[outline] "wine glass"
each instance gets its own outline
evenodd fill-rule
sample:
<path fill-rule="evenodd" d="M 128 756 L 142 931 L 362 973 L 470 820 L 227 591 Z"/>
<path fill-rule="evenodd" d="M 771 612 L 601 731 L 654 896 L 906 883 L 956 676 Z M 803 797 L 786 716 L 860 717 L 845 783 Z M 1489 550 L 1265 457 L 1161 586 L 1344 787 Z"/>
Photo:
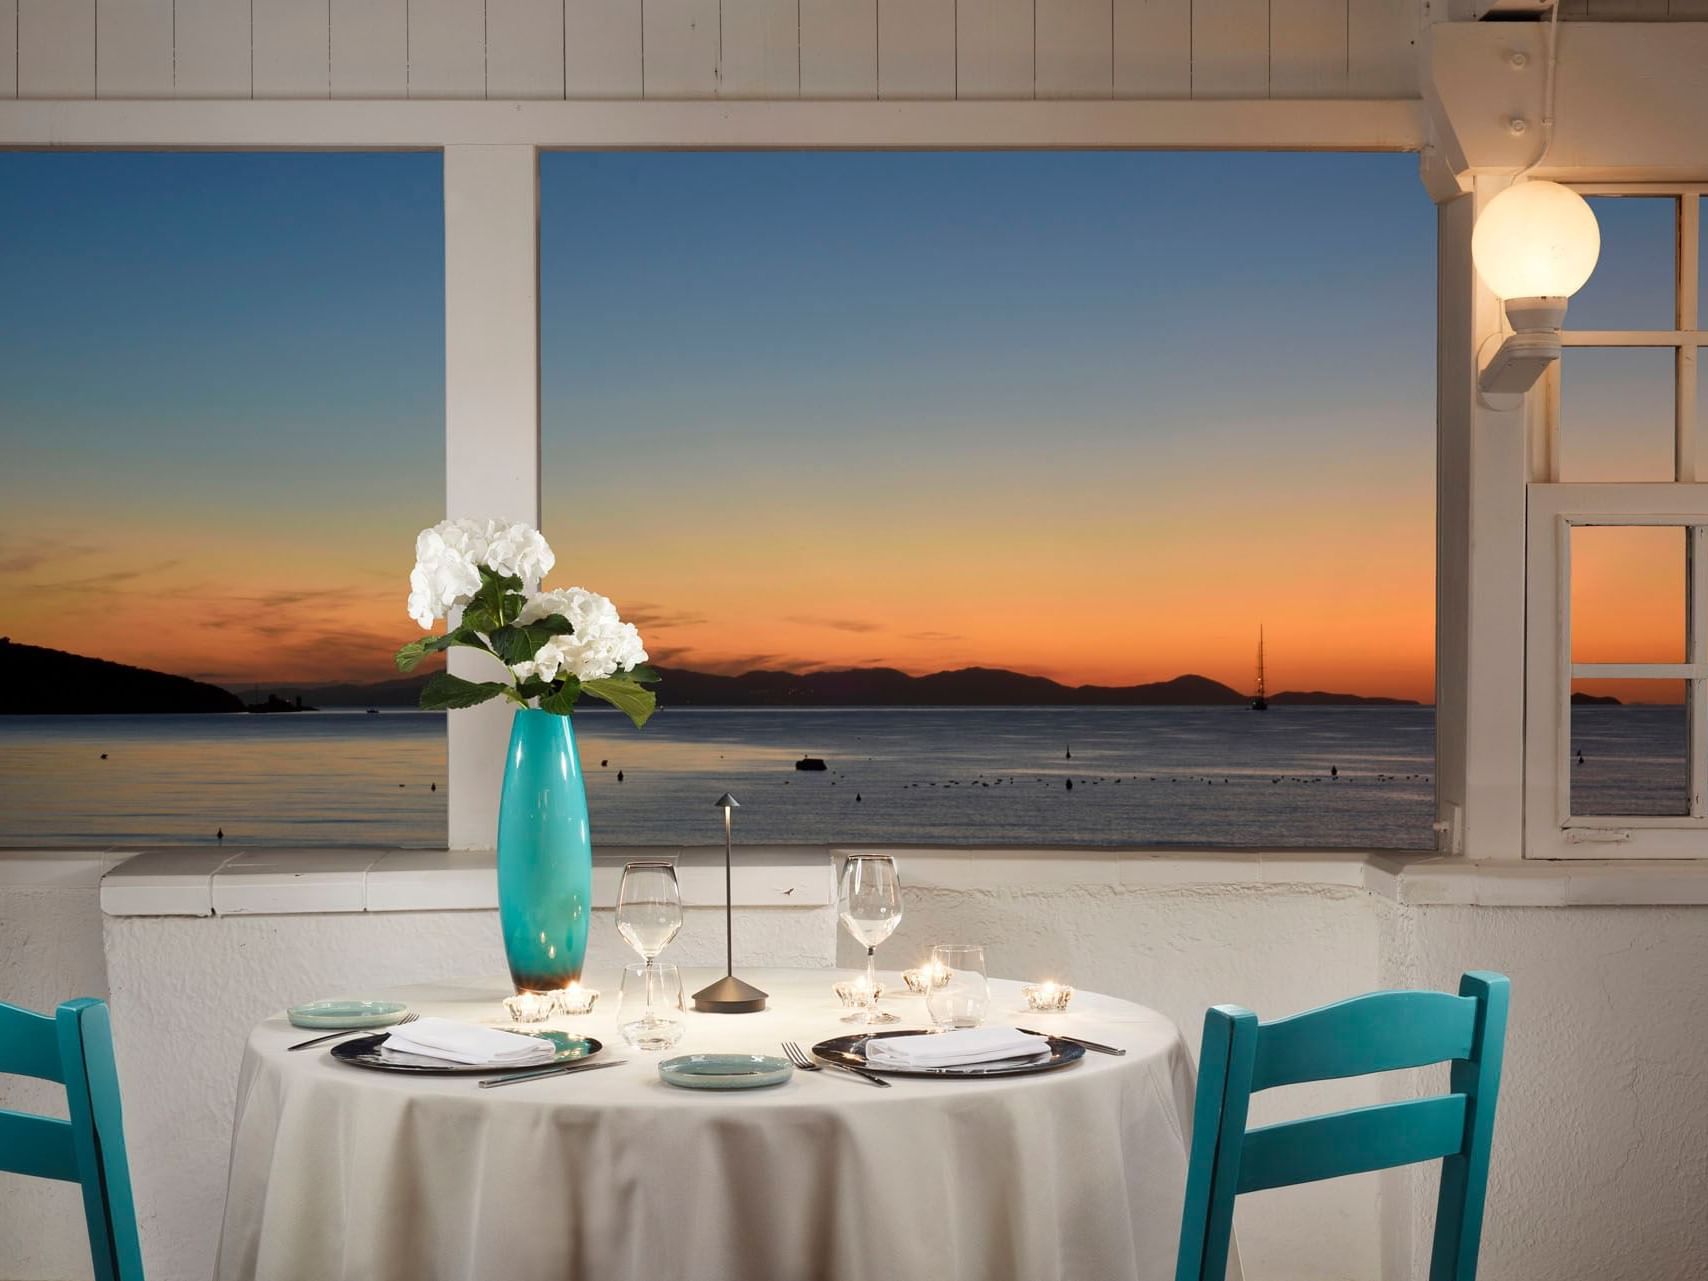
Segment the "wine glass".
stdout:
<path fill-rule="evenodd" d="M 673 864 L 660 861 L 641 861 L 628 864 L 623 871 L 616 911 L 616 922 L 619 933 L 649 967 L 676 936 L 684 923 L 679 885 Z"/>
<path fill-rule="evenodd" d="M 618 1005 L 618 1028 L 627 1043 L 642 1050 L 663 1050 L 673 1045 L 683 1036 L 686 1020 L 686 1003 L 681 972 L 675 964 L 657 962 L 650 958 L 640 963 L 629 963 L 623 968 Z"/>
<path fill-rule="evenodd" d="M 878 991 L 875 970 L 875 948 L 892 934 L 900 923 L 902 911 L 899 877 L 893 858 L 882 855 L 852 855 L 847 858 L 841 876 L 838 907 L 841 921 L 853 938 L 867 948 L 867 979 L 868 999 L 862 1011 L 847 1017 L 844 1021 L 873 1025 L 900 1021 L 898 1015 L 878 1010 Z"/>
<path fill-rule="evenodd" d="M 981 1024 L 989 1006 L 989 991 L 983 945 L 937 945 L 932 948 L 931 971 L 942 978 L 929 986 L 926 993 L 927 1009 L 935 1025 L 941 1030 L 976 1027 Z"/>

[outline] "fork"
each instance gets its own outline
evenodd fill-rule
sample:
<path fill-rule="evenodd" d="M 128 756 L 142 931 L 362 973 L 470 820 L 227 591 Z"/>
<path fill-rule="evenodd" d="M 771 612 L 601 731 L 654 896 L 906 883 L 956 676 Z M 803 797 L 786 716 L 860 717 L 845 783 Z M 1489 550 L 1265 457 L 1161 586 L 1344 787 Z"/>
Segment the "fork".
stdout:
<path fill-rule="evenodd" d="M 290 1052 L 305 1049 L 336 1039 L 375 1031 L 375 1029 L 345 1029 L 300 1042 L 287 1047 Z M 416 1021 L 419 1016 L 415 1011 L 406 1014 L 394 1024 L 387 1025 L 385 1031 Z"/>
<path fill-rule="evenodd" d="M 804 1051 L 797 1043 L 786 1041 L 781 1046 L 793 1066 L 802 1071 L 815 1072 L 824 1070 L 826 1066 L 834 1067 L 859 1077 L 878 1087 L 890 1088 L 891 1083 L 881 1077 L 859 1068 L 850 1065 L 837 1063 L 825 1064 L 817 1061 Z"/>

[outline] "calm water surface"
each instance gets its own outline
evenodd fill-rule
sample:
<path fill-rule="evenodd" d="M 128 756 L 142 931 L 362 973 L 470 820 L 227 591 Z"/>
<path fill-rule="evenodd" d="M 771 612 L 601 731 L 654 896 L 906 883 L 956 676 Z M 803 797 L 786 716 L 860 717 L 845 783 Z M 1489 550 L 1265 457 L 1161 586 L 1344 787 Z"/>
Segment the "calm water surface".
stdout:
<path fill-rule="evenodd" d="M 715 843 L 722 834 L 714 799 L 727 789 L 739 798 L 737 839 L 755 842 L 845 842 L 1431 848 L 1434 811 L 1434 728 L 1431 708 L 1275 708 L 1261 716 L 1240 708 L 954 709 L 664 709 L 640 732 L 612 711 L 576 714 L 597 842 L 612 844 Z M 443 846 L 447 770 L 442 714 L 390 711 L 275 715 L 0 717 L 0 843 L 66 845 L 214 844 L 221 829 L 227 845 L 368 844 Z M 1682 779 L 1683 711 L 1679 708 L 1576 708 L 1573 740 L 1586 756 L 1574 775 L 1581 811 L 1668 812 Z M 824 773 L 797 773 L 792 762 L 805 753 L 827 760 Z"/>

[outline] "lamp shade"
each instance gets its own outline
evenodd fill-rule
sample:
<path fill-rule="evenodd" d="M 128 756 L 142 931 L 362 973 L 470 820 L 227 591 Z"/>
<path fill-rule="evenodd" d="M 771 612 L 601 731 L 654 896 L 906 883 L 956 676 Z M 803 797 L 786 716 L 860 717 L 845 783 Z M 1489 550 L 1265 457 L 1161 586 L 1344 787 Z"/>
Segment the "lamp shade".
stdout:
<path fill-rule="evenodd" d="M 1545 181 L 1528 181 L 1511 186 L 1493 198 L 1478 217 L 1472 236 L 1472 259 L 1483 282 L 1501 299 L 1567 297 L 1584 286 L 1594 269 L 1600 252 L 1600 233 L 1595 215 L 1583 197 L 1563 185 Z"/>

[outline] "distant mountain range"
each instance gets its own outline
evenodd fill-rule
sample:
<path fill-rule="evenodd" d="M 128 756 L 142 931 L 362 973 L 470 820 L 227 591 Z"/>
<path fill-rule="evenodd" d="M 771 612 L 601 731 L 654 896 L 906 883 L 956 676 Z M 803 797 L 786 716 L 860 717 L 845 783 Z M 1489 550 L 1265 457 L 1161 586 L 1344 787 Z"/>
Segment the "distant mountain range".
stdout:
<path fill-rule="evenodd" d="M 1197 675 L 1184 675 L 1167 681 L 1125 686 L 1067 685 L 1045 678 L 998 669 L 970 668 L 913 676 L 892 668 L 875 667 L 804 673 L 762 670 L 731 676 L 676 669 L 661 669 L 660 700 L 666 706 L 734 707 L 967 706 L 1232 706 L 1247 703 L 1249 696 L 1222 683 Z M 419 676 L 367 685 L 279 686 L 277 693 L 321 707 L 380 706 L 414 706 L 424 678 Z M 1419 705 L 1409 700 L 1312 691 L 1280 693 L 1269 698 L 1274 705 Z"/>
<path fill-rule="evenodd" d="M 237 696 L 218 686 L 183 677 L 0 639 L 0 714 L 93 713 L 243 712 L 245 706 Z"/>
<path fill-rule="evenodd" d="M 1066 685 L 1047 678 L 978 667 L 914 676 L 892 668 L 875 667 L 803 673 L 764 670 L 729 676 L 678 669 L 661 670 L 660 700 L 667 706 L 732 707 L 983 706 L 1236 706 L 1248 702 L 1248 695 L 1209 678 L 1188 674 L 1166 681 L 1124 686 Z M 95 712 L 243 712 L 244 702 L 226 689 L 202 682 L 58 651 L 0 641 L 0 713 Z M 317 708 L 414 707 L 427 676 L 419 674 L 370 684 L 256 684 L 257 699 L 298 700 Z M 1271 694 L 1271 705 L 1357 705 L 1418 706 L 1412 700 L 1312 691 Z"/>

